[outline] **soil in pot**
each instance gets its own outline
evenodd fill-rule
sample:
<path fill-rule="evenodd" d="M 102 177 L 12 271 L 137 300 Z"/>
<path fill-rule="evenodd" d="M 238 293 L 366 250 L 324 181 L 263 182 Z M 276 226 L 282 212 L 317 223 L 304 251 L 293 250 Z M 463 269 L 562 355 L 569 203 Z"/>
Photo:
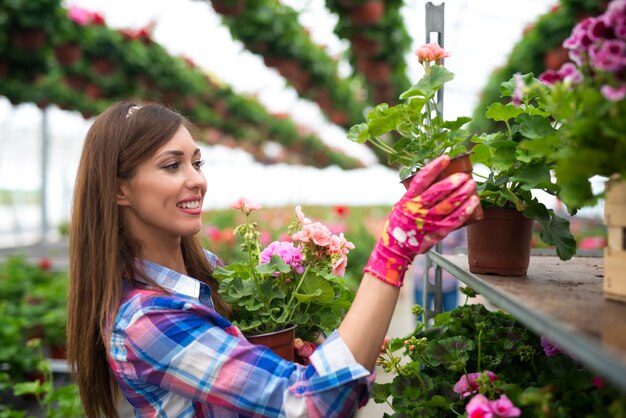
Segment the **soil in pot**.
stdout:
<path fill-rule="evenodd" d="M 262 334 L 251 336 L 246 336 L 246 339 L 253 344 L 263 345 L 271 349 L 276 354 L 282 358 L 289 361 L 294 361 L 294 345 L 296 324 L 286 329 L 270 333 Z"/>
<path fill-rule="evenodd" d="M 478 274 L 489 274 L 505 276 L 522 276 L 526 275 L 530 259 L 531 246 L 533 227 L 533 220 L 525 217 L 522 213 L 514 209 L 494 208 L 484 208 L 484 220 L 470 224 L 467 228 L 468 240 L 468 260 L 470 272 Z"/>

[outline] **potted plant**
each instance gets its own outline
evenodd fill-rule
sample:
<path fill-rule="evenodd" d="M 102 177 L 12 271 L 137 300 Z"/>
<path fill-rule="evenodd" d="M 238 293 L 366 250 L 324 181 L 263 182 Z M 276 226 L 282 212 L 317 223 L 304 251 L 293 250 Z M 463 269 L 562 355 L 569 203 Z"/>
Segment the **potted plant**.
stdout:
<path fill-rule="evenodd" d="M 348 133 L 348 139 L 361 144 L 368 141 L 381 150 L 389 154 L 389 165 L 400 164 L 399 174 L 402 181 L 409 179 L 423 166 L 443 154 L 466 159 L 471 171 L 466 145 L 470 136 L 463 126 L 472 119 L 465 117 L 460 117 L 454 120 L 445 120 L 437 106 L 437 94 L 447 82 L 452 80 L 454 75 L 441 64 L 442 59 L 450 55 L 436 44 L 428 44 L 419 48 L 416 53 L 418 59 L 424 70 L 424 74 L 419 81 L 399 97 L 406 102 L 391 106 L 386 103 L 379 104 L 368 114 L 366 123 L 353 126 Z M 481 211 L 477 209 L 473 215 L 474 219 L 480 219 Z M 394 139 L 391 145 L 387 142 L 392 135 Z M 449 171 L 446 175 L 453 174 Z"/>
<path fill-rule="evenodd" d="M 538 199 L 533 192 L 542 191 L 554 196 L 558 195 L 559 187 L 551 177 L 551 172 L 555 166 L 556 147 L 552 147 L 549 152 L 540 153 L 533 150 L 533 144 L 554 144 L 552 139 L 559 136 L 558 128 L 552 125 L 551 114 L 544 107 L 538 93 L 544 86 L 530 74 L 514 76 L 510 81 L 501 84 L 502 97 L 513 97 L 512 102 L 505 104 L 497 102 L 486 108 L 486 117 L 506 126 L 502 131 L 488 132 L 473 136 L 472 162 L 486 167 L 489 171 L 477 185 L 478 194 L 485 209 L 485 220 L 468 227 L 468 255 L 470 270 L 475 273 L 509 275 L 514 276 L 526 274 L 530 256 L 533 221 L 537 221 L 541 227 L 540 238 L 549 245 L 555 245 L 557 254 L 564 261 L 575 255 L 576 243 L 569 229 L 569 221 L 559 216 Z M 511 231 L 503 230 L 510 225 L 515 229 Z"/>
<path fill-rule="evenodd" d="M 246 221 L 234 229 L 234 233 L 243 240 L 242 247 L 245 259 L 215 269 L 214 275 L 220 283 L 218 292 L 232 308 L 231 321 L 250 339 L 261 334 L 275 334 L 285 330 L 303 340 L 313 342 L 323 333 L 337 327 L 351 303 L 353 296 L 341 278 L 345 272 L 348 251 L 355 246 L 341 234 L 332 234 L 328 228 L 319 222 L 314 222 L 304 216 L 299 206 L 295 207 L 298 219 L 289 226 L 290 239 L 272 242 L 262 250 L 259 240 L 261 232 L 257 230 L 257 224 L 250 219 L 251 212 L 262 206 L 242 198 L 231 206 L 241 211 Z M 277 353 L 293 361 L 293 341 L 288 338 L 286 344 L 283 339 L 277 344 L 287 350 Z"/>
<path fill-rule="evenodd" d="M 383 347 L 377 364 L 394 376 L 390 383 L 374 383 L 372 397 L 376 403 L 388 403 L 394 413 L 384 417 L 436 417 L 443 418 L 463 416 L 468 418 L 543 417 L 563 418 L 576 416 L 595 417 L 621 416 L 626 410 L 626 403 L 622 394 L 586 369 L 564 352 L 544 338 L 534 334 L 508 314 L 501 311 L 490 311 L 480 304 L 462 306 L 435 316 L 433 327 L 426 328 L 424 323 L 418 322 L 415 331 L 407 336 L 388 341 Z M 419 317 L 423 309 L 416 304 L 412 312 Z"/>
<path fill-rule="evenodd" d="M 548 70 L 539 78 L 549 86 L 542 91 L 542 99 L 559 126 L 559 135 L 548 144 L 531 144 L 538 152 L 547 152 L 550 145 L 557 148 L 555 168 L 557 183 L 560 187 L 560 196 L 566 204 L 574 209 L 595 204 L 603 195 L 602 191 L 592 189 L 590 179 L 594 176 L 609 177 L 605 190 L 605 221 L 607 225 L 608 243 L 604 255 L 604 291 L 606 296 L 612 299 L 626 301 L 626 281 L 622 270 L 626 259 L 626 239 L 623 232 L 626 227 L 626 184 L 623 179 L 626 175 L 626 43 L 626 1 L 618 0 L 609 3 L 605 12 L 598 16 L 586 18 L 576 25 L 563 44 L 573 62 L 566 63 L 558 70 Z"/>

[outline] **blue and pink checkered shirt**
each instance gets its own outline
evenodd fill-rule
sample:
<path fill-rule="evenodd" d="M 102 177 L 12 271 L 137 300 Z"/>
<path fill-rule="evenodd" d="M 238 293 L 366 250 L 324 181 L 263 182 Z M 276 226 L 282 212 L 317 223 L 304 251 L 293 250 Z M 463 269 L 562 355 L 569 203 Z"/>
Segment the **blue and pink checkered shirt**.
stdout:
<path fill-rule="evenodd" d="M 357 363 L 336 330 L 313 354 L 310 365 L 305 367 L 282 359 L 265 347 L 250 344 L 236 327 L 213 310 L 210 287 L 194 279 L 148 261 L 143 261 L 144 271 L 152 280 L 172 293 L 166 295 L 145 285 L 137 284 L 127 288 L 111 330 L 109 362 L 116 379 L 138 417 L 349 417 L 356 407 L 367 402 L 373 374 Z M 206 253 L 214 266 L 218 261 L 214 254 Z"/>

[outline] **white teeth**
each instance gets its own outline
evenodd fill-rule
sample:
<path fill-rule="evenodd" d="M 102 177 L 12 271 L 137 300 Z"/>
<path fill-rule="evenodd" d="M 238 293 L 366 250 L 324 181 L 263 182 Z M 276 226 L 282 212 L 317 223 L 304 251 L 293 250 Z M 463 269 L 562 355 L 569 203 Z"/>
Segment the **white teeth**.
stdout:
<path fill-rule="evenodd" d="M 198 201 L 191 201 L 187 202 L 180 203 L 176 206 L 187 209 L 196 209 L 200 207 L 200 202 Z"/>

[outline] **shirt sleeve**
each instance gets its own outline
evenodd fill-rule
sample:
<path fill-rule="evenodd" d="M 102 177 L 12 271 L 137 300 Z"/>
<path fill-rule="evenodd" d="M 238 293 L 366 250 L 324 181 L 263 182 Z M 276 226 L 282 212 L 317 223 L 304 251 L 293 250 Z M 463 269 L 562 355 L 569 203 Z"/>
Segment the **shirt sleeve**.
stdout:
<path fill-rule="evenodd" d="M 349 417 L 358 404 L 363 404 L 368 398 L 373 375 L 356 361 L 336 330 L 311 356 L 311 365 L 305 367 L 282 359 L 265 347 L 250 344 L 247 340 L 231 334 L 225 329 L 230 323 L 213 311 L 199 304 L 173 296 L 158 296 L 147 300 L 123 329 L 115 329 L 113 333 L 122 334 L 126 361 L 133 364 L 123 370 L 133 371 L 125 376 L 125 380 L 133 380 L 131 386 L 145 385 L 167 390 L 192 400 L 222 407 L 246 416 L 257 417 Z"/>

